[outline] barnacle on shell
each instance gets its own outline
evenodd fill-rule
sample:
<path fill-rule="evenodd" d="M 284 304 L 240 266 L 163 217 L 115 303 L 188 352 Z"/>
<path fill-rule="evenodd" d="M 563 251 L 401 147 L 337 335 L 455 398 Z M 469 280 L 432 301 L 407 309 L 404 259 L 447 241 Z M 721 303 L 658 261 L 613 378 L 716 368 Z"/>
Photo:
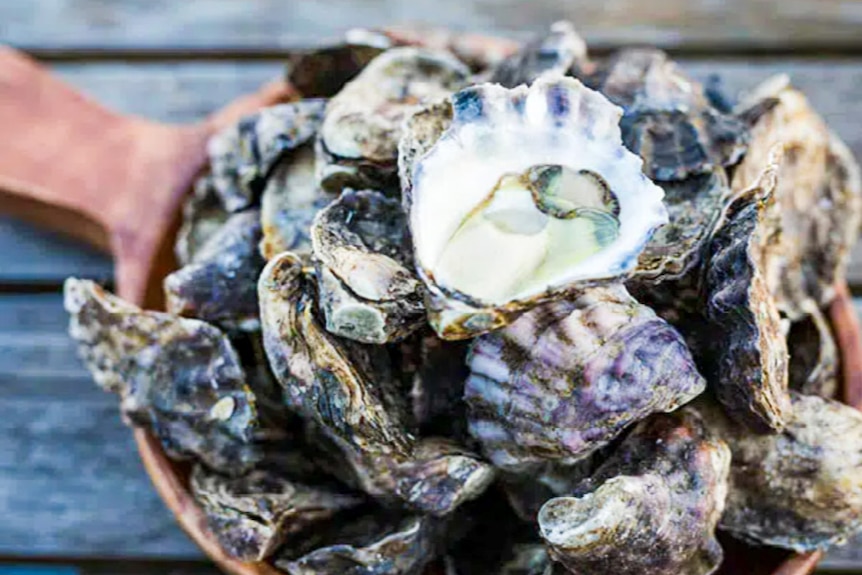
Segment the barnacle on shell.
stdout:
<path fill-rule="evenodd" d="M 745 153 L 748 136 L 747 125 L 734 116 L 722 113 L 711 105 L 700 85 L 688 77 L 662 51 L 651 49 L 626 49 L 620 51 L 598 66 L 596 70 L 584 76 L 585 83 L 603 93 L 613 102 L 626 110 L 620 122 L 624 144 L 631 150 L 645 158 L 644 169 L 650 177 L 661 181 L 682 180 L 692 175 L 709 173 L 718 168 L 734 165 Z"/>
<path fill-rule="evenodd" d="M 318 528 L 327 521 L 361 504 L 364 500 L 359 496 L 336 492 L 328 488 L 301 484 L 269 469 L 257 469 L 238 477 L 227 477 L 197 465 L 192 472 L 190 483 L 192 493 L 206 515 L 211 530 L 216 534 L 223 549 L 233 556 L 245 561 L 260 561 L 272 555 L 289 538 L 301 536 L 305 531 Z"/>
<path fill-rule="evenodd" d="M 256 288 L 256 281 L 265 263 L 258 253 L 258 246 L 261 236 L 260 212 L 256 210 L 248 210 L 230 216 L 224 224 L 197 251 L 191 262 L 166 277 L 164 283 L 167 311 L 173 314 L 201 319 L 227 328 L 252 330 L 259 329 L 259 313 Z"/>
<path fill-rule="evenodd" d="M 739 193 L 726 209 L 723 219 L 712 238 L 708 265 L 705 276 L 706 316 L 714 330 L 711 336 L 707 375 L 717 397 L 733 419 L 760 432 L 775 432 L 782 428 L 790 412 L 788 389 L 788 354 L 783 324 L 775 301 L 769 289 L 775 250 L 780 246 L 780 230 L 775 223 L 775 203 L 776 173 L 781 154 L 775 149 L 766 167 L 752 186 Z"/>
<path fill-rule="evenodd" d="M 338 194 L 345 186 L 360 189 L 370 188 L 384 190 L 397 186 L 397 150 L 403 120 L 421 105 L 440 100 L 467 83 L 469 71 L 465 65 L 447 53 L 408 47 L 390 49 L 374 59 L 364 70 L 329 101 L 317 142 L 318 164 L 318 177 L 321 187 Z"/>
<path fill-rule="evenodd" d="M 845 541 L 862 529 L 862 456 L 858 447 L 862 441 L 862 414 L 853 408 L 828 399 L 803 395 L 791 390 L 792 412 L 783 431 L 769 435 L 753 435 L 729 421 L 715 406 L 703 401 L 694 406 L 704 417 L 711 427 L 730 447 L 732 454 L 730 484 L 726 508 L 719 527 L 748 541 L 791 549 L 800 552 L 822 549 Z"/>
<path fill-rule="evenodd" d="M 730 465 L 730 451 L 725 443 L 713 435 L 698 415 L 683 411 L 674 414 L 656 415 L 638 425 L 605 464 L 571 496 L 552 499 L 545 504 L 538 516 L 540 532 L 548 547 L 551 557 L 579 575 L 629 574 L 636 575 L 708 575 L 717 569 L 722 559 L 722 550 L 715 537 L 715 528 L 725 506 Z"/>
<path fill-rule="evenodd" d="M 661 199 L 664 193 L 641 173 L 641 160 L 622 147 L 618 124 L 620 110 L 573 78 L 542 78 L 530 86 L 511 90 L 488 84 L 467 88 L 451 97 L 454 117 L 448 129 L 412 167 L 410 221 L 417 268 L 428 290 L 426 305 L 431 324 L 441 337 L 452 339 L 466 338 L 501 327 L 541 301 L 557 299 L 572 289 L 626 275 L 634 269 L 638 255 L 654 229 L 668 221 Z"/>
<path fill-rule="evenodd" d="M 503 329 L 474 339 L 468 360 L 471 373 L 465 387 L 471 433 L 481 443 L 485 454 L 499 467 L 515 471 L 528 471 L 531 464 L 549 460 L 573 464 L 611 441 L 629 425 L 654 412 L 671 411 L 702 393 L 705 385 L 679 333 L 647 307 L 639 304 L 619 285 L 585 290 L 578 298 L 538 307 Z"/>
<path fill-rule="evenodd" d="M 587 47 L 583 39 L 578 35 L 570 22 L 561 21 L 553 24 L 548 32 L 523 45 L 519 51 L 505 59 L 493 69 L 488 79 L 489 82 L 499 84 L 507 88 L 513 88 L 522 84 L 529 85 L 545 73 L 566 74 L 574 65 L 586 65 Z"/>
<path fill-rule="evenodd" d="M 201 321 L 141 309 L 107 293 L 91 281 L 69 278 L 65 284 L 65 309 L 71 315 L 69 333 L 78 344 L 79 353 L 99 386 L 120 396 L 122 413 L 132 423 L 150 428 L 171 457 L 179 459 L 197 458 L 212 468 L 230 474 L 241 473 L 260 459 L 261 453 L 254 440 L 258 423 L 254 396 L 245 381 L 246 377 L 236 353 L 225 335 L 215 327 Z"/>
<path fill-rule="evenodd" d="M 334 334 L 361 342 L 381 344 L 402 339 L 420 327 L 425 320 L 422 285 L 413 271 L 405 215 L 398 200 L 386 198 L 381 192 L 346 190 L 341 196 L 318 214 L 311 228 L 311 235 L 318 280 L 319 303 L 326 320 L 326 329 Z"/>
<path fill-rule="evenodd" d="M 311 140 L 321 125 L 326 101 L 321 99 L 309 99 L 297 102 L 272 106 L 242 118 L 238 123 L 224 129 L 212 137 L 208 143 L 212 181 L 216 192 L 227 211 L 234 212 L 247 208 L 257 201 L 260 196 L 266 178 L 271 170 L 284 154 Z"/>
<path fill-rule="evenodd" d="M 812 301 L 805 318 L 791 324 L 787 337 L 787 345 L 789 356 L 789 387 L 805 394 L 831 398 L 835 396 L 838 390 L 838 351 L 828 320 L 819 308 Z"/>
<path fill-rule="evenodd" d="M 261 275 L 259 286 L 264 343 L 273 371 L 285 390 L 285 400 L 289 406 L 320 427 L 322 431 L 340 450 L 354 476 L 353 480 L 367 493 L 385 500 L 397 497 L 412 507 L 428 513 L 444 515 L 464 501 L 478 496 L 492 481 L 492 469 L 473 456 L 452 448 L 427 448 L 407 432 L 407 407 L 398 394 L 398 387 L 386 349 L 380 346 L 367 346 L 331 335 L 321 326 L 311 284 L 303 278 L 301 262 L 293 254 L 285 253 L 271 260 Z"/>

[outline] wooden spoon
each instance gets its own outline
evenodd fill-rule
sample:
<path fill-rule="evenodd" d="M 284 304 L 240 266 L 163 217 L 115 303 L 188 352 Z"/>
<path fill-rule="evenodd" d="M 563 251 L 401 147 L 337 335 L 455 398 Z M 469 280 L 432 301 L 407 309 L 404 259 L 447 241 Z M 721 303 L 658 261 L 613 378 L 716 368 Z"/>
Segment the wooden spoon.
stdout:
<path fill-rule="evenodd" d="M 212 133 L 260 107 L 296 98 L 300 95 L 285 82 L 273 82 L 255 93 L 240 98 L 197 125 L 172 126 L 116 114 L 100 106 L 52 76 L 36 62 L 10 48 L 0 47 L 0 122 L 5 136 L 0 141 L 0 209 L 32 222 L 80 238 L 114 255 L 118 295 L 139 305 L 158 309 L 162 300 L 161 280 L 175 265 L 172 248 L 181 201 L 198 173 L 206 167 L 206 141 Z M 224 570 L 235 575 L 275 575 L 280 572 L 266 563 L 243 563 L 227 555 L 209 530 L 203 514 L 188 491 L 188 468 L 167 458 L 158 440 L 141 427 L 134 432 L 142 461 L 160 495 L 189 536 Z M 858 408 L 862 402 L 862 339 L 850 296 L 843 282 L 829 313 L 841 352 L 845 401 Z M 384 31 L 394 42 L 450 49 L 470 61 L 495 62 L 518 47 L 511 41 L 472 35 L 401 28 Z M 737 543 L 728 553 L 727 573 L 761 573 L 773 575 L 808 575 L 815 568 L 820 552 L 798 555 L 749 548 Z"/>

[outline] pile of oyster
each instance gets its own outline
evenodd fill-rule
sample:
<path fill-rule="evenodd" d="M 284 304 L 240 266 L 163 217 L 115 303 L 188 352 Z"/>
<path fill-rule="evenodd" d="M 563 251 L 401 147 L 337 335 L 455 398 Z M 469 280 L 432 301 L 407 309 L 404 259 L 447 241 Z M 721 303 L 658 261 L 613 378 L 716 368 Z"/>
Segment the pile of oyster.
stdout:
<path fill-rule="evenodd" d="M 704 575 L 718 570 L 724 555 L 715 531 L 750 543 L 803 551 L 828 548 L 862 529 L 862 415 L 836 400 L 839 357 L 824 309 L 833 297 L 860 221 L 860 175 L 852 156 L 786 78 L 772 78 L 737 102 L 695 81 L 658 50 L 628 49 L 594 60 L 572 27 L 562 22 L 513 53 L 461 53 L 454 42 L 419 47 L 376 33 L 352 34 L 344 44 L 292 56 L 287 76 L 304 98 L 262 110 L 211 139 L 209 168 L 187 202 L 176 252 L 183 266 L 164 280 L 167 312 L 140 310 L 85 280 L 68 279 L 64 293 L 73 336 L 98 385 L 119 395 L 127 422 L 150 429 L 170 457 L 193 462 L 189 487 L 225 551 L 244 561 L 267 560 L 288 574 L 419 575 L 431 566 L 448 575 L 552 573 Z"/>

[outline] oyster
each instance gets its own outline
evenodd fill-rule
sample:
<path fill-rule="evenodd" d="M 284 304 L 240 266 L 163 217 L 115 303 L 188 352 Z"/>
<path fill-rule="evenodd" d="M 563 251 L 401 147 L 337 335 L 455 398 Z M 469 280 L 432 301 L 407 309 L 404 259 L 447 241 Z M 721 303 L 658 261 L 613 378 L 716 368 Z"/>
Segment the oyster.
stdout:
<path fill-rule="evenodd" d="M 671 411 L 702 393 L 705 385 L 679 333 L 651 310 L 637 303 L 621 285 L 588 289 L 575 300 L 552 303 L 529 312 L 505 329 L 481 336 L 473 342 L 468 360 L 471 373 L 465 387 L 465 399 L 468 405 L 470 432 L 482 445 L 485 454 L 501 469 L 529 472 L 531 464 L 553 461 L 568 465 L 582 459 L 620 434 L 627 426 L 654 412 Z"/>
<path fill-rule="evenodd" d="M 412 205 L 413 172 L 414 164 L 428 152 L 449 127 L 452 121 L 452 104 L 448 99 L 421 108 L 407 119 L 402 128 L 402 134 L 398 148 L 398 171 L 401 184 L 401 195 L 403 207 L 406 213 L 410 213 Z"/>
<path fill-rule="evenodd" d="M 734 420 L 760 432 L 776 432 L 782 428 L 790 412 L 788 392 L 788 354 L 782 321 L 768 285 L 774 253 L 780 243 L 780 230 L 774 222 L 776 174 L 781 154 L 776 150 L 765 169 L 751 187 L 738 194 L 729 205 L 711 241 L 709 263 L 705 274 L 706 316 L 716 329 L 711 337 L 707 375 L 717 397 Z"/>
<path fill-rule="evenodd" d="M 387 190 L 397 186 L 396 172 L 397 150 L 403 120 L 421 104 L 440 100 L 467 83 L 469 75 L 467 67 L 448 53 L 409 47 L 391 49 L 376 58 L 352 81 L 345 86 L 329 103 L 317 143 L 318 161 L 318 177 L 321 187 L 336 194 L 345 187 Z"/>
<path fill-rule="evenodd" d="M 752 115 L 751 110 L 757 110 L 749 152 L 734 172 L 733 190 L 745 189 L 755 181 L 775 146 L 783 146 L 784 154 L 777 170 L 778 182 L 775 193 L 780 209 L 780 224 L 783 231 L 781 249 L 775 252 L 777 272 L 770 282 L 770 287 L 777 300 L 781 312 L 795 321 L 803 317 L 807 300 L 813 299 L 821 306 L 828 304 L 834 295 L 833 285 L 841 276 L 847 261 L 850 246 L 855 242 L 860 220 L 860 179 L 858 166 L 850 153 L 837 137 L 832 134 L 802 94 L 788 85 L 785 77 L 769 79 L 740 105 L 740 113 Z"/>
<path fill-rule="evenodd" d="M 191 492 L 202 507 L 211 530 L 216 534 L 223 549 L 231 555 L 245 561 L 260 561 L 272 555 L 288 538 L 301 536 L 303 532 L 316 528 L 328 520 L 362 503 L 362 498 L 292 481 L 270 470 L 257 469 L 239 477 L 231 478 L 207 470 L 198 464 L 191 474 Z"/>
<path fill-rule="evenodd" d="M 208 145 L 213 186 L 226 210 L 232 212 L 243 210 L 257 201 L 261 193 L 266 178 L 276 163 L 288 152 L 311 140 L 321 125 L 326 100 L 310 99 L 297 102 L 268 107 L 243 118 L 236 124 L 222 130 L 209 140 Z"/>
<path fill-rule="evenodd" d="M 272 259 L 261 275 L 259 288 L 265 348 L 275 375 L 285 390 L 285 400 L 290 407 L 320 427 L 323 434 L 338 447 L 353 473 L 353 481 L 367 493 L 384 500 L 398 497 L 412 507 L 426 513 L 445 515 L 462 502 L 478 496 L 494 478 L 490 466 L 452 447 L 425 447 L 407 432 L 407 407 L 398 396 L 398 388 L 385 347 L 364 346 L 349 340 L 339 340 L 324 330 L 319 321 L 311 287 L 302 276 L 301 262 L 289 252 Z"/>
<path fill-rule="evenodd" d="M 705 575 L 715 572 L 722 559 L 722 550 L 715 537 L 715 528 L 725 506 L 730 466 L 730 451 L 724 442 L 712 435 L 698 415 L 684 411 L 676 414 L 658 415 L 639 424 L 622 443 L 615 454 L 572 496 L 552 499 L 543 506 L 538 517 L 540 531 L 552 558 L 561 562 L 573 573 L 603 575 L 609 573 L 624 575 Z"/>
<path fill-rule="evenodd" d="M 583 459 L 571 464 L 562 464 L 554 461 L 527 465 L 515 472 L 500 473 L 500 484 L 512 509 L 521 520 L 531 523 L 535 521 L 542 506 L 551 498 L 570 494 L 581 482 L 589 477 L 597 468 L 604 451 L 611 451 L 613 447 L 609 446 Z"/>
<path fill-rule="evenodd" d="M 313 146 L 309 143 L 298 148 L 288 157 L 278 163 L 266 181 L 261 198 L 261 210 L 262 238 L 260 244 L 260 253 L 267 261 L 286 250 L 307 258 L 311 253 L 310 227 L 316 214 L 334 198 L 318 189 L 315 172 L 315 160 Z"/>
<path fill-rule="evenodd" d="M 306 98 L 330 98 L 334 96 L 366 66 L 375 58 L 381 54 L 387 46 L 375 45 L 371 43 L 352 42 L 349 40 L 343 43 L 309 50 L 294 52 L 288 55 L 286 80 Z"/>
<path fill-rule="evenodd" d="M 862 441 L 862 414 L 852 408 L 828 399 L 791 392 L 792 413 L 783 432 L 771 435 L 752 435 L 732 423 L 714 406 L 704 401 L 695 406 L 719 436 L 729 444 L 732 454 L 729 494 L 720 527 L 748 541 L 791 549 L 800 552 L 823 549 L 846 540 L 862 529 L 862 456 L 858 447 Z"/>
<path fill-rule="evenodd" d="M 261 236 L 260 213 L 256 210 L 249 210 L 236 214 L 232 214 L 220 229 L 211 236 L 197 252 L 189 264 L 167 276 L 164 280 L 167 311 L 173 314 L 201 319 L 229 329 L 259 330 L 259 313 L 256 288 L 256 282 L 264 263 L 258 252 L 258 245 Z"/>
<path fill-rule="evenodd" d="M 230 215 L 224 208 L 215 190 L 212 179 L 208 174 L 195 180 L 193 191 L 185 201 L 182 210 L 182 223 L 178 231 L 175 246 L 175 254 L 179 263 L 183 265 L 189 264 L 207 240 L 221 228 Z"/>
<path fill-rule="evenodd" d="M 571 23 L 562 20 L 553 24 L 547 33 L 527 43 L 516 53 L 503 60 L 492 72 L 488 81 L 511 89 L 522 84 L 529 85 L 543 74 L 548 73 L 564 75 L 574 66 L 586 64 L 587 47 L 585 42 L 575 31 Z"/>
<path fill-rule="evenodd" d="M 311 235 L 318 280 L 319 303 L 326 319 L 326 329 L 333 334 L 362 342 L 380 344 L 402 339 L 423 325 L 425 317 L 422 301 L 422 285 L 413 272 L 405 215 L 399 202 L 375 191 L 347 191 L 317 215 L 311 229 Z"/>
<path fill-rule="evenodd" d="M 802 393 L 824 397 L 835 397 L 838 390 L 838 351 L 828 320 L 819 308 L 811 302 L 810 310 L 805 318 L 791 325 L 787 338 L 787 344 L 789 355 L 789 387 Z"/>
<path fill-rule="evenodd" d="M 181 318 L 164 313 L 143 310 L 105 292 L 91 281 L 70 278 L 65 283 L 64 307 L 71 316 L 69 333 L 78 344 L 79 354 L 99 386 L 120 396 L 122 413 L 132 424 L 149 427 L 172 458 L 181 459 L 196 458 L 212 468 L 230 474 L 242 473 L 260 459 L 262 453 L 254 441 L 258 423 L 254 396 L 245 382 L 246 377 L 237 355 L 225 335 L 215 327 L 198 320 Z"/>
<path fill-rule="evenodd" d="M 471 337 L 505 325 L 539 302 L 556 299 L 575 288 L 624 276 L 634 269 L 638 255 L 654 229 L 668 221 L 661 190 L 641 173 L 641 161 L 621 145 L 618 124 L 620 110 L 573 78 L 543 78 L 528 88 L 522 86 L 513 90 L 487 84 L 464 89 L 451 98 L 454 116 L 450 129 L 413 165 L 410 222 L 417 268 L 428 290 L 426 305 L 432 326 L 442 338 L 455 339 Z"/>
<path fill-rule="evenodd" d="M 438 553 L 445 525 L 431 517 L 409 517 L 401 519 L 365 515 L 357 520 L 335 527 L 328 533 L 322 534 L 317 542 L 314 538 L 303 547 L 313 549 L 303 554 L 290 549 L 275 558 L 275 565 L 289 575 L 421 575 L 425 567 Z"/>
<path fill-rule="evenodd" d="M 662 181 L 682 180 L 692 175 L 707 173 L 737 163 L 745 152 L 749 134 L 746 124 L 734 116 L 722 113 L 712 106 L 698 83 L 687 77 L 662 51 L 651 49 L 625 49 L 617 53 L 584 78 L 586 84 L 602 92 L 613 102 L 625 109 L 620 125 L 623 141 L 630 150 L 644 157 L 644 170 L 651 178 Z"/>

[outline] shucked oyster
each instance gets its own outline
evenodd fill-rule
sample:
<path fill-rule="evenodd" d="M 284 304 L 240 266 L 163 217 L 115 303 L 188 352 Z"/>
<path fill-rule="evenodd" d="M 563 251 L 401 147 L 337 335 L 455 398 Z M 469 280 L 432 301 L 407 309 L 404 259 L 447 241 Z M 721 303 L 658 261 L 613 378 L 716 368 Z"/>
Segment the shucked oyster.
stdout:
<path fill-rule="evenodd" d="M 231 478 L 209 471 L 198 464 L 191 474 L 191 491 L 207 516 L 210 527 L 217 536 L 223 549 L 233 556 L 245 561 L 260 561 L 270 556 L 289 538 L 315 528 L 346 510 L 356 507 L 363 502 L 362 497 L 335 492 L 326 488 L 307 485 L 288 479 L 268 469 L 257 469 L 239 477 Z"/>
<path fill-rule="evenodd" d="M 639 424 L 613 455 L 573 496 L 556 498 L 547 502 L 539 513 L 539 528 L 553 558 L 561 562 L 572 572 L 581 575 L 708 575 L 716 570 L 722 558 L 722 551 L 713 533 L 725 506 L 730 465 L 730 451 L 725 443 L 712 434 L 698 415 L 683 411 L 674 414 L 658 415 Z"/>
<path fill-rule="evenodd" d="M 122 414 L 134 424 L 149 427 L 171 457 L 181 459 L 196 457 L 212 468 L 230 474 L 243 473 L 260 458 L 261 453 L 253 441 L 257 420 L 255 398 L 245 382 L 245 374 L 236 353 L 225 335 L 215 327 L 198 320 L 181 318 L 160 312 L 144 311 L 105 292 L 91 281 L 71 279 L 66 280 L 64 306 L 71 316 L 69 334 L 78 343 L 80 354 L 99 386 L 120 396 Z"/>
<path fill-rule="evenodd" d="M 862 442 L 862 414 L 852 408 L 831 400 L 791 392 L 792 411 L 784 431 L 771 435 L 753 435 L 731 422 L 714 406 L 706 402 L 698 402 L 695 406 L 715 432 L 730 445 L 732 456 L 730 486 L 726 509 L 719 526 L 735 535 L 758 543 L 792 549 L 800 552 L 822 549 L 844 541 L 862 529 L 862 456 L 858 447 Z"/>
<path fill-rule="evenodd" d="M 386 190 L 397 186 L 396 172 L 397 148 L 403 120 L 421 104 L 439 100 L 466 85 L 469 74 L 467 67 L 448 53 L 407 47 L 392 49 L 377 57 L 353 80 L 344 87 L 329 103 L 317 143 L 318 157 L 318 178 L 322 187 L 337 194 L 345 186 L 359 189 L 370 188 Z"/>
<path fill-rule="evenodd" d="M 315 135 L 322 121 L 325 104 L 324 100 L 311 99 L 269 107 L 243 118 L 236 124 L 226 128 L 211 138 L 208 145 L 213 185 L 227 211 L 234 212 L 247 208 L 259 198 L 266 178 L 275 164 L 284 154 L 308 141 Z"/>
<path fill-rule="evenodd" d="M 317 215 L 311 229 L 312 242 L 318 278 L 319 302 L 326 319 L 326 329 L 337 335 L 362 342 L 379 344 L 402 339 L 421 326 L 425 320 L 422 285 L 413 272 L 405 215 L 398 200 L 386 198 L 381 192 L 348 190 Z"/>
<path fill-rule="evenodd" d="M 586 84 L 600 91 L 612 101 L 625 109 L 620 125 L 625 146 L 645 159 L 644 170 L 651 178 L 662 181 L 681 180 L 693 175 L 709 173 L 718 168 L 734 165 L 745 152 L 748 135 L 747 126 L 736 117 L 719 112 L 709 102 L 699 84 L 689 78 L 661 51 L 650 49 L 626 49 L 615 54 L 584 79 Z"/>
<path fill-rule="evenodd" d="M 589 289 L 573 301 L 558 302 L 537 308 L 503 329 L 475 339 L 468 360 L 471 373 L 464 391 L 470 414 L 470 431 L 481 443 L 485 453 L 498 467 L 518 471 L 545 460 L 573 463 L 608 443 L 629 425 L 654 412 L 672 411 L 700 394 L 706 387 L 680 335 L 648 308 L 637 303 L 620 285 Z"/>
<path fill-rule="evenodd" d="M 201 319 L 231 329 L 257 329 L 259 325 L 259 313 L 257 299 L 256 282 L 264 263 L 258 252 L 258 245 L 261 236 L 260 213 L 256 210 L 248 210 L 231 216 L 199 249 L 189 264 L 167 276 L 164 281 L 167 311 L 174 314 Z"/>
<path fill-rule="evenodd" d="M 760 432 L 775 432 L 782 428 L 790 412 L 788 389 L 788 354 L 782 322 L 768 283 L 774 251 L 780 244 L 780 231 L 775 222 L 775 201 L 776 173 L 781 154 L 776 150 L 759 179 L 733 199 L 711 241 L 709 261 L 705 275 L 706 315 L 714 330 L 711 337 L 708 378 L 718 398 L 733 419 Z"/>
<path fill-rule="evenodd" d="M 655 228 L 667 222 L 667 212 L 661 200 L 664 193 L 641 173 L 641 161 L 621 145 L 618 121 L 622 111 L 572 78 L 544 78 L 530 86 L 509 90 L 489 84 L 467 88 L 451 97 L 454 116 L 451 126 L 426 154 L 413 164 L 410 221 L 417 268 L 428 289 L 427 309 L 432 326 L 442 338 L 453 339 L 466 338 L 501 327 L 539 302 L 558 298 L 574 287 L 621 277 L 635 269 L 637 256 Z"/>
<path fill-rule="evenodd" d="M 264 342 L 273 371 L 285 390 L 285 398 L 289 406 L 320 427 L 344 456 L 357 484 L 367 493 L 385 500 L 397 497 L 415 509 L 438 515 L 446 514 L 463 502 L 479 495 L 494 478 L 491 468 L 473 456 L 445 442 L 418 442 L 407 431 L 407 409 L 400 397 L 385 347 L 367 346 L 332 336 L 320 325 L 311 285 L 302 277 L 301 264 L 291 253 L 285 253 L 272 260 L 261 275 L 259 284 Z"/>
<path fill-rule="evenodd" d="M 522 84 L 530 84 L 545 73 L 566 74 L 574 65 L 585 63 L 587 55 L 586 43 L 575 31 L 571 23 L 562 20 L 552 25 L 549 32 L 527 43 L 516 53 L 510 56 L 493 69 L 488 81 L 499 84 L 507 88 L 513 88 Z"/>

